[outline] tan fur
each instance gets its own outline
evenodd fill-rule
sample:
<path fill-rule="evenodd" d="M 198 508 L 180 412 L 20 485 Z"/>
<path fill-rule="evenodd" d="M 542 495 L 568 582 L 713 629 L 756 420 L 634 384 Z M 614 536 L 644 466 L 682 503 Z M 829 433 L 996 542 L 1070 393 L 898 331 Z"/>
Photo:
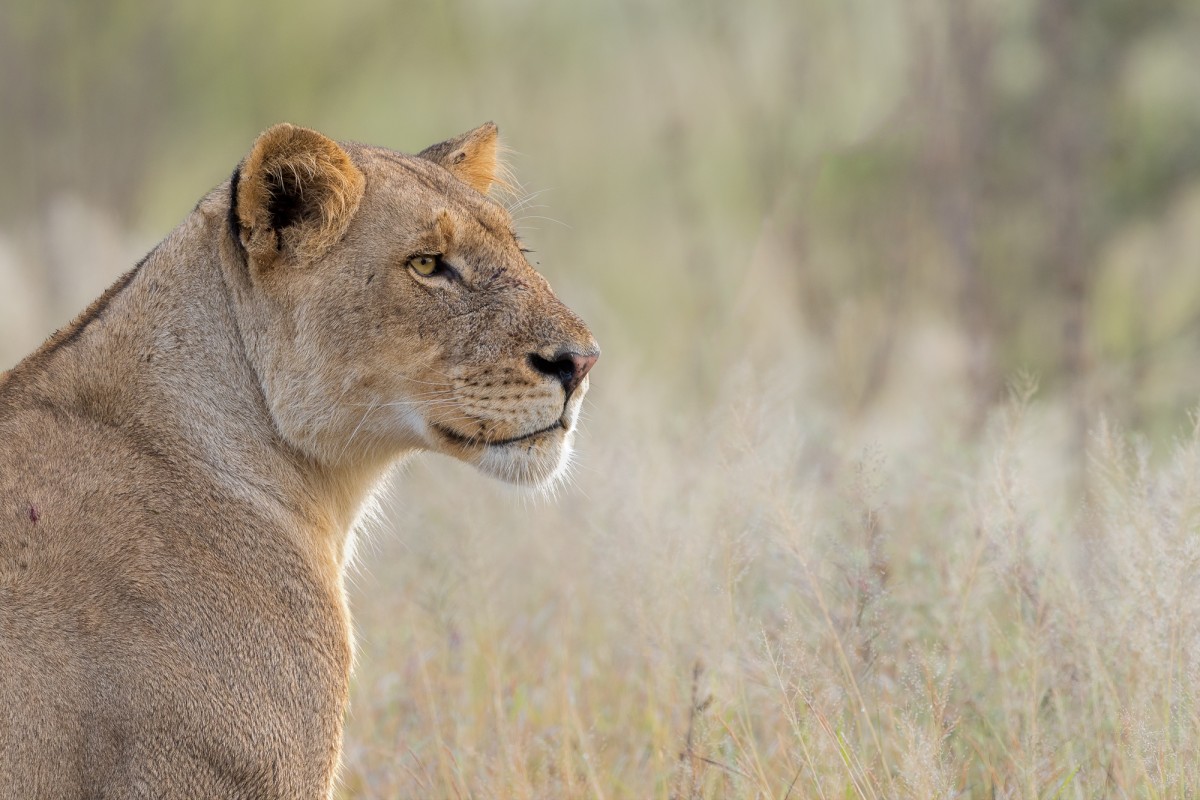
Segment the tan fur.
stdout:
<path fill-rule="evenodd" d="M 413 157 L 380 148 L 337 144 L 314 132 L 282 124 L 263 133 L 238 171 L 236 199 L 228 182 L 215 190 L 141 264 L 46 345 L 0 378 L 0 798 L 329 798 L 338 760 L 352 650 L 343 581 L 351 524 L 382 474 L 405 454 L 426 450 L 449 454 L 507 480 L 542 486 L 562 474 L 587 379 L 573 391 L 545 364 L 599 354 L 591 334 L 524 259 L 505 210 L 479 193 L 495 163 L 495 126 L 485 126 Z M 412 256 L 437 254 L 456 272 L 424 278 L 407 265 Z"/>
<path fill-rule="evenodd" d="M 264 132 L 255 143 L 243 167 L 238 196 L 239 215 L 244 230 L 242 241 L 256 261 L 274 262 L 278 251 L 267 208 L 274 193 L 284 184 L 305 186 L 313 216 L 289 227 L 285 238 L 295 251 L 296 260 L 309 261 L 320 256 L 343 236 L 361 200 L 365 182 L 363 174 L 337 144 L 314 131 L 283 123 Z"/>
<path fill-rule="evenodd" d="M 489 122 L 477 128 L 452 139 L 432 146 L 421 152 L 420 156 L 441 165 L 462 181 L 478 191 L 486 194 L 496 182 L 506 189 L 511 189 L 506 171 L 499 160 L 498 129 L 494 123 Z"/>

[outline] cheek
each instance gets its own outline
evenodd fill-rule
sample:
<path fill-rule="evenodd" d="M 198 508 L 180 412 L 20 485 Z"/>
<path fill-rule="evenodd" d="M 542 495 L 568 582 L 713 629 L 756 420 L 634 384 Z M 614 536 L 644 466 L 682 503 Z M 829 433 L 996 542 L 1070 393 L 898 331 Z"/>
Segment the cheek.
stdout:
<path fill-rule="evenodd" d="M 450 307 L 427 288 L 415 283 L 406 270 L 394 270 L 380 292 L 369 300 L 376 310 L 379 319 L 384 320 L 394 333 L 413 338 L 428 338 L 452 316 Z"/>
<path fill-rule="evenodd" d="M 531 349 L 528 345 L 529 339 L 527 327 L 522 324 L 520 316 L 515 309 L 506 304 L 493 302 L 450 320 L 452 331 L 452 354 L 456 361 L 463 366 L 473 366 L 483 369 L 503 364 L 509 365 L 523 360 Z"/>
<path fill-rule="evenodd" d="M 420 291 L 396 291 L 370 298 L 370 302 L 347 313 L 348 325 L 344 326 L 345 347 L 350 348 L 352 361 L 360 372 L 374 374 L 381 399 L 389 399 L 387 395 L 414 391 L 413 380 L 417 387 L 444 380 L 449 354 L 445 345 L 448 338 L 459 336 L 458 323 Z"/>

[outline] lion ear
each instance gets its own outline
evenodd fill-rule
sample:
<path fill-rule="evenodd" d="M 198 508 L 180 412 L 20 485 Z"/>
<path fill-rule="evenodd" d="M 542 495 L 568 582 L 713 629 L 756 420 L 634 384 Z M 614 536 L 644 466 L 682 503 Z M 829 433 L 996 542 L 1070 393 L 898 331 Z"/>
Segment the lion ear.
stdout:
<path fill-rule="evenodd" d="M 316 131 L 283 123 L 269 128 L 257 138 L 248 157 L 234 177 L 233 197 L 235 215 L 240 227 L 240 240 L 257 264 L 264 267 L 285 256 L 303 263 L 317 258 L 344 235 L 360 203 L 365 188 L 365 177 L 339 145 Z"/>
<path fill-rule="evenodd" d="M 438 164 L 481 193 L 487 194 L 494 182 L 505 182 L 502 178 L 504 169 L 498 158 L 498 129 L 494 122 L 488 122 L 468 132 L 429 147 L 419 153 L 420 157 Z"/>

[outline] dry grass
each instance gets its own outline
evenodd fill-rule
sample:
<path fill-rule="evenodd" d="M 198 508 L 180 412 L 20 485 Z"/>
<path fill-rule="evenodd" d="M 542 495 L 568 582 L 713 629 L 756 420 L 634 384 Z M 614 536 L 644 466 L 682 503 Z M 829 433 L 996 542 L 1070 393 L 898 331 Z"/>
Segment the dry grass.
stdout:
<path fill-rule="evenodd" d="M 362 548 L 352 596 L 360 647 L 343 773 L 345 798 L 491 798 L 1162 798 L 1200 795 L 1198 679 L 1200 436 L 1180 423 L 1200 395 L 1200 163 L 1195 2 L 1116 3 L 824 0 L 395 4 L 361 0 L 332 13 L 307 0 L 262 5 L 268 25 L 246 24 L 246 4 L 223 0 L 186 11 L 168 5 L 87 16 L 49 6 L 0 14 L 0 46 L 11 124 L 0 132 L 7 184 L 0 188 L 0 368 L 14 361 L 126 269 L 240 159 L 259 129 L 284 119 L 409 151 L 495 117 L 529 189 L 514 214 L 555 289 L 592 324 L 602 345 L 573 481 L 552 502 L 525 496 L 442 459 L 414 458 L 383 502 L 385 514 Z M 1005 398 L 1004 381 L 1029 368 L 1044 385 L 1020 377 Z"/>
<path fill-rule="evenodd" d="M 530 501 L 450 463 L 424 458 L 409 467 L 386 502 L 388 522 L 371 539 L 354 592 L 360 651 L 344 772 L 346 797 L 524 798 L 1178 797 L 1200 790 L 1200 768 L 1193 759 L 1200 727 L 1195 698 L 1200 592 L 1196 583 L 1200 440 L 1191 434 L 1156 462 L 1135 437 L 1102 428 L 1090 440 L 1090 502 L 1074 503 L 1065 414 L 1052 399 L 1038 400 L 1029 379 L 1020 381 L 977 441 L 959 436 L 965 367 L 913 343 L 909 383 L 940 388 L 933 397 L 892 384 L 883 418 L 863 419 L 814 402 L 791 364 L 771 374 L 727 363 L 728 383 L 708 404 L 679 402 L 619 363 L 601 364 L 575 484 L 553 502 Z"/>
<path fill-rule="evenodd" d="M 408 463 L 383 501 L 384 515 L 363 542 L 352 595 L 359 651 L 340 795 L 347 798 L 696 798 L 1183 797 L 1200 792 L 1198 681 L 1200 437 L 1193 429 L 1165 447 L 1102 423 L 1092 429 L 1081 495 L 1069 399 L 1020 377 L 976 433 L 967 334 L 933 316 L 905 310 L 888 333 L 891 364 L 865 404 L 856 401 L 880 343 L 854 320 L 869 320 L 873 309 L 840 300 L 845 319 L 819 340 L 803 325 L 785 272 L 759 265 L 712 311 L 713 327 L 680 326 L 672 338 L 644 347 L 645 320 L 626 320 L 571 283 L 564 292 L 595 326 L 606 352 L 596 369 L 572 482 L 549 501 L 499 485 L 454 462 L 427 455 Z"/>

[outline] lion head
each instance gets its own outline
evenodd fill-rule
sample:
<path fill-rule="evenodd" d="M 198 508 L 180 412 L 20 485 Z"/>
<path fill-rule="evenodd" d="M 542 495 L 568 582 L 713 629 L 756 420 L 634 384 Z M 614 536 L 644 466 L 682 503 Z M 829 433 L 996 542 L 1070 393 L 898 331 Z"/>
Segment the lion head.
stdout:
<path fill-rule="evenodd" d="M 546 485 L 564 473 L 590 371 L 601 351 L 585 323 L 561 302 L 528 261 L 508 211 L 487 196 L 497 173 L 497 128 L 490 123 L 412 156 L 377 147 L 337 143 L 314 131 L 283 123 L 262 133 L 230 182 L 229 225 L 233 233 L 222 249 L 222 260 L 233 265 L 238 324 L 270 412 L 282 437 L 306 457 L 331 468 L 383 464 L 408 451 L 423 449 L 449 454 L 493 476 L 524 485 Z"/>

